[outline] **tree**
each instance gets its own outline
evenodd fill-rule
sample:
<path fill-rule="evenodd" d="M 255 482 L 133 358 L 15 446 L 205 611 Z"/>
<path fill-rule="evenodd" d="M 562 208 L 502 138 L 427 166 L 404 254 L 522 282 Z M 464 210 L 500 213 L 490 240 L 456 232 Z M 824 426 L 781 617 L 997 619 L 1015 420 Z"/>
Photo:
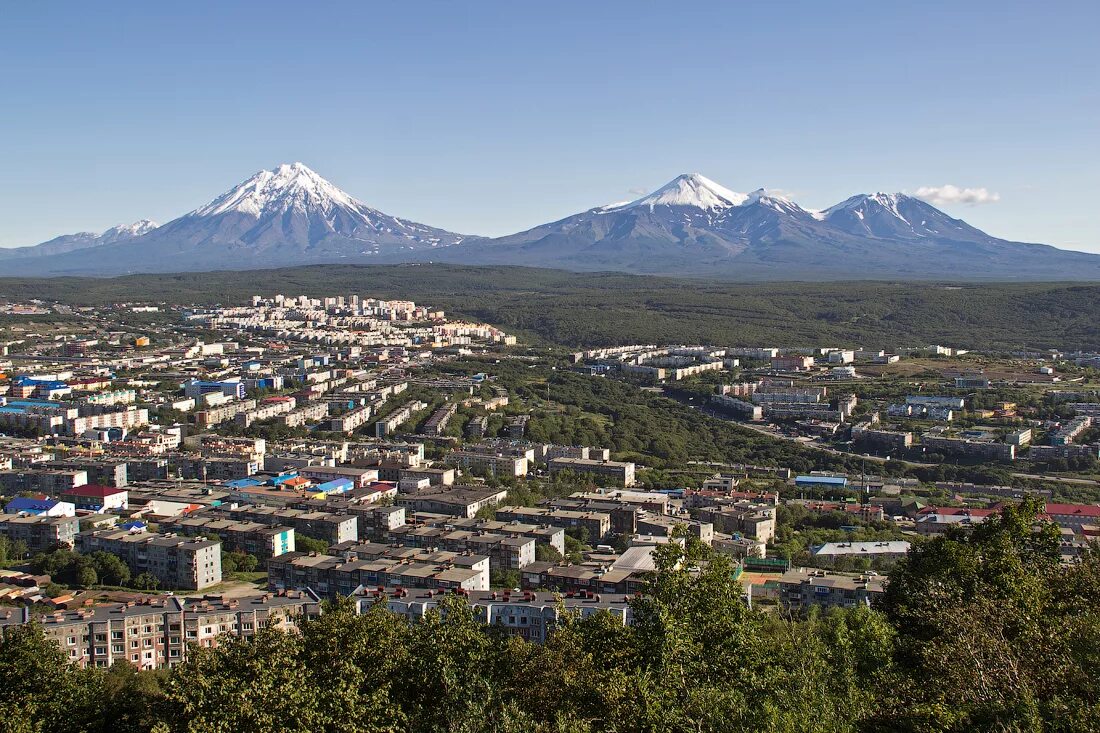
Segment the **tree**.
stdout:
<path fill-rule="evenodd" d="M 259 564 L 259 562 L 256 556 L 242 553 L 241 557 L 238 558 L 238 570 L 241 572 L 250 573 L 255 571 Z"/>
<path fill-rule="evenodd" d="M 943 730 L 998 729 L 1008 730 L 1040 728 L 1069 714 L 1071 719 L 1100 703 L 1094 685 L 1080 683 L 1100 672 L 1100 598 L 1092 593 L 1100 586 L 1099 563 L 1090 555 L 1069 570 L 1060 564 L 1058 527 L 1041 518 L 1043 503 L 1030 498 L 1019 505 L 1010 505 L 968 532 L 958 530 L 917 547 L 895 568 L 880 607 L 899 633 L 896 660 L 902 677 L 894 687 L 896 704 L 891 725 L 904 729 L 932 727 Z"/>
<path fill-rule="evenodd" d="M 156 576 L 147 571 L 145 571 L 134 577 L 132 583 L 132 587 L 140 590 L 153 591 L 157 590 L 160 586 L 160 581 Z"/>
<path fill-rule="evenodd" d="M 94 567 L 90 565 L 83 565 L 77 570 L 75 578 L 77 584 L 86 588 L 96 585 L 99 581 L 98 575 Z"/>
<path fill-rule="evenodd" d="M 563 561 L 563 555 L 555 548 L 547 544 L 536 543 L 535 554 L 536 561 L 545 562 L 552 562 L 557 563 Z"/>
<path fill-rule="evenodd" d="M 20 560 L 26 555 L 27 551 L 26 543 L 20 540 L 12 540 L 5 536 L 0 536 L 0 567 L 5 566 L 14 561 Z"/>
<path fill-rule="evenodd" d="M 0 729 L 8 731 L 33 731 L 65 733 L 93 729 L 102 718 L 98 706 L 101 696 L 102 676 L 95 670 L 81 670 L 69 664 L 66 656 L 56 642 L 46 637 L 38 624 L 8 628 L 0 637 Z"/>
<path fill-rule="evenodd" d="M 521 580 L 519 571 L 508 569 L 493 569 L 490 574 L 490 585 L 495 588 L 515 588 L 520 586 Z"/>
<path fill-rule="evenodd" d="M 303 733 L 330 729 L 333 721 L 319 711 L 319 702 L 326 693 L 312 684 L 310 671 L 303 662 L 302 637 L 275 629 L 263 629 L 250 638 L 224 637 L 216 648 L 192 647 L 186 662 L 175 669 L 165 689 L 166 716 L 164 720 L 175 730 L 192 732 L 237 731 L 295 731 Z"/>
<path fill-rule="evenodd" d="M 295 533 L 295 545 L 297 550 L 303 552 L 307 552 L 325 553 L 328 549 L 329 545 L 327 541 L 311 537 L 307 535 Z"/>
<path fill-rule="evenodd" d="M 91 560 L 100 581 L 107 585 L 125 586 L 130 581 L 131 573 L 130 569 L 118 556 L 102 551 L 98 551 L 91 554 Z"/>

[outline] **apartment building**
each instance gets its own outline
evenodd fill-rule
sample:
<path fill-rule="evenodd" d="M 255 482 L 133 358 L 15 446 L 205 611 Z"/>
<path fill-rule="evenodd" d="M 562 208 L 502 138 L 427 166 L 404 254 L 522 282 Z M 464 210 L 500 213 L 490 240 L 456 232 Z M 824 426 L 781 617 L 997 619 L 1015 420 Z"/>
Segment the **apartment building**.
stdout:
<path fill-rule="evenodd" d="M 134 575 L 149 571 L 167 589 L 179 589 L 198 590 L 221 582 L 221 542 L 203 539 L 195 540 L 171 534 L 141 532 L 136 534 L 126 530 L 98 530 L 76 534 L 76 549 L 83 553 L 103 551 L 116 555 L 126 563 Z"/>
<path fill-rule="evenodd" d="M 199 411 L 194 414 L 197 428 L 202 429 L 218 425 L 233 419 L 239 414 L 255 410 L 257 404 L 255 399 L 245 399 L 238 402 L 233 402 Z"/>
<path fill-rule="evenodd" d="M 350 595 L 360 588 L 422 588 L 446 590 L 485 590 L 489 588 L 489 557 L 442 551 L 433 552 L 410 548 L 396 548 L 368 543 L 347 549 L 340 555 L 293 552 L 274 558 L 268 562 L 268 583 L 271 590 L 310 588 L 324 599 Z"/>
<path fill-rule="evenodd" d="M 395 506 L 351 505 L 346 510 L 356 515 L 358 519 L 358 540 L 363 541 L 373 541 L 378 542 L 387 541 L 389 533 L 406 525 L 406 509 L 402 506 Z"/>
<path fill-rule="evenodd" d="M 1057 427 L 1049 433 L 1049 437 L 1051 445 L 1058 446 L 1071 444 L 1092 425 L 1092 417 L 1085 415 L 1081 415 Z"/>
<path fill-rule="evenodd" d="M 745 401 L 729 394 L 720 394 L 711 396 L 711 403 L 734 414 L 742 419 L 757 421 L 763 419 L 763 406 Z"/>
<path fill-rule="evenodd" d="M 254 556 L 263 562 L 275 556 L 295 551 L 295 533 L 293 527 L 283 526 L 271 526 L 254 522 L 225 519 L 197 514 L 189 516 L 185 515 L 159 523 L 159 530 L 187 536 L 216 536 L 222 543 L 226 550 L 246 553 Z"/>
<path fill-rule="evenodd" d="M 927 451 L 974 456 L 1003 461 L 1013 461 L 1016 457 L 1016 445 L 989 440 L 972 439 L 963 437 L 952 437 L 930 433 L 926 433 L 921 436 L 921 443 Z"/>
<path fill-rule="evenodd" d="M 495 533 L 486 531 L 406 525 L 392 530 L 386 536 L 386 541 L 408 547 L 489 556 L 491 569 L 518 570 L 534 562 L 536 542 L 534 538 Z"/>
<path fill-rule="evenodd" d="M 612 534 L 629 535 L 637 533 L 638 518 L 644 511 L 638 505 L 619 501 L 613 498 L 580 498 L 572 496 L 551 499 L 545 503 L 544 507 L 579 512 L 594 512 L 607 514 L 610 518 L 611 525 L 610 530 Z"/>
<path fill-rule="evenodd" d="M 705 507 L 696 510 L 696 515 L 699 521 L 712 523 L 714 529 L 724 533 L 745 535 L 769 544 L 774 536 L 776 525 L 776 506 L 740 501 L 736 503 Z"/>
<path fill-rule="evenodd" d="M 276 396 L 263 399 L 254 409 L 239 413 L 234 416 L 234 422 L 241 427 L 250 427 L 253 423 L 269 420 L 280 415 L 285 415 L 293 411 L 296 405 L 296 400 L 292 397 L 284 397 Z"/>
<path fill-rule="evenodd" d="M 869 444 L 888 450 L 907 450 L 913 445 L 913 434 L 909 432 L 887 430 L 872 427 L 870 423 L 861 423 L 853 426 L 851 433 L 853 441 Z"/>
<path fill-rule="evenodd" d="M 643 591 L 646 586 L 646 571 L 600 566 L 574 565 L 561 565 L 545 562 L 535 562 L 521 570 L 521 584 L 524 589 L 544 589 L 558 592 L 567 598 L 576 597 L 578 593 L 585 597 L 607 594 L 620 594 L 629 595 Z"/>
<path fill-rule="evenodd" d="M 167 469 L 169 475 L 188 480 L 215 481 L 228 481 L 253 475 L 259 472 L 260 463 L 247 457 L 215 456 L 206 456 L 184 453 L 171 453 L 167 458 L 168 464 Z"/>
<path fill-rule="evenodd" d="M 586 530 L 588 537 L 592 540 L 603 538 L 611 533 L 611 517 L 608 513 L 592 511 L 577 511 L 562 509 L 508 506 L 497 509 L 495 516 L 498 522 L 515 522 L 540 525 L 548 525 L 565 529 Z"/>
<path fill-rule="evenodd" d="M 549 470 L 552 475 L 562 471 L 570 471 L 575 473 L 600 477 L 616 485 L 625 487 L 633 486 L 635 482 L 635 464 L 631 462 L 626 462 L 595 460 L 579 458 L 555 458 L 548 462 Z"/>
<path fill-rule="evenodd" d="M 326 418 L 329 414 L 329 406 L 323 402 L 314 402 L 300 406 L 289 412 L 277 418 L 276 422 L 291 428 L 297 427 Z"/>
<path fill-rule="evenodd" d="M 375 437 L 382 438 L 395 430 L 410 419 L 413 414 L 426 408 L 427 406 L 423 401 L 416 400 L 400 408 L 385 418 L 375 423 Z"/>
<path fill-rule="evenodd" d="M 374 412 L 374 408 L 370 405 L 364 405 L 352 409 L 342 414 L 330 418 L 328 428 L 329 430 L 334 432 L 351 433 L 368 423 Z"/>
<path fill-rule="evenodd" d="M 621 595 L 604 597 L 593 593 L 570 593 L 564 596 L 559 593 L 527 591 L 514 592 L 505 590 L 452 593 L 470 605 L 476 619 L 482 623 L 533 643 L 544 643 L 560 623 L 563 611 L 584 618 L 596 613 L 607 613 L 624 625 L 631 625 L 633 621 L 629 598 Z M 377 603 L 384 603 L 389 611 L 406 618 L 413 623 L 422 619 L 427 612 L 438 608 L 447 594 L 432 590 L 404 589 L 398 592 L 380 592 L 376 589 L 365 589 L 354 596 L 359 613 L 364 613 Z"/>
<path fill-rule="evenodd" d="M 529 461 L 527 457 L 518 457 L 502 453 L 487 453 L 464 450 L 450 452 L 444 459 L 445 464 L 460 468 L 464 472 L 470 472 L 495 476 L 525 477 L 529 470 Z"/>
<path fill-rule="evenodd" d="M 105 512 L 126 510 L 128 506 L 128 491 L 122 488 L 89 484 L 84 484 L 63 492 L 64 498 L 74 504 L 77 510 L 82 510 L 100 513 Z"/>
<path fill-rule="evenodd" d="M 0 535 L 13 542 L 24 542 L 29 552 L 44 552 L 59 547 L 73 548 L 76 535 L 79 531 L 79 521 L 76 517 L 66 516 L 0 514 Z"/>
<path fill-rule="evenodd" d="M 805 371 L 813 369 L 815 362 L 814 358 L 810 356 L 792 355 L 782 355 L 780 356 L 772 356 L 770 360 L 772 368 L 779 371 Z"/>
<path fill-rule="evenodd" d="M 55 495 L 63 493 L 76 487 L 88 484 L 88 475 L 86 470 L 74 470 L 36 468 L 30 469 L 0 471 L 0 491 L 9 495 L 24 493 L 40 493 L 50 495 Z"/>
<path fill-rule="evenodd" d="M 87 483 L 122 488 L 128 484 L 128 467 L 125 460 L 109 458 L 98 458 L 88 457 L 53 460 L 40 464 L 45 468 L 69 471 L 84 471 L 87 475 Z"/>
<path fill-rule="evenodd" d="M 471 417 L 464 429 L 464 433 L 467 438 L 475 439 L 479 439 L 483 437 L 488 428 L 488 417 L 483 415 Z"/>
<path fill-rule="evenodd" d="M 319 597 L 309 591 L 290 591 L 277 594 L 268 593 L 229 599 L 219 596 L 188 598 L 177 596 L 155 596 L 143 602 L 115 603 L 52 613 L 37 617 L 32 616 L 30 608 L 0 609 L 0 633 L 32 621 L 38 623 L 47 637 L 55 641 L 72 664 L 82 667 L 108 667 L 117 662 L 126 662 L 139 669 L 148 670 L 174 666 L 186 660 L 191 647 L 216 647 L 225 636 L 250 636 L 265 628 L 294 629 L 301 617 L 316 617 L 322 611 Z"/>
<path fill-rule="evenodd" d="M 642 513 L 637 522 L 637 532 L 641 535 L 660 538 L 671 538 L 678 528 L 683 527 L 703 543 L 709 546 L 714 542 L 714 528 L 712 523 L 698 521 L 688 516 L 676 516 L 647 513 Z"/>
<path fill-rule="evenodd" d="M 804 611 L 811 607 L 829 608 L 834 607 L 851 608 L 870 605 L 874 599 L 881 596 L 885 588 L 885 580 L 878 576 L 858 575 L 803 568 L 787 571 L 777 579 L 780 606 L 785 610 L 795 612 Z"/>
<path fill-rule="evenodd" d="M 457 411 L 458 405 L 455 403 L 446 403 L 435 410 L 425 423 L 421 432 L 426 435 L 433 436 L 439 436 L 443 434 L 448 424 Z"/>
<path fill-rule="evenodd" d="M 437 491 L 427 491 L 410 494 L 400 494 L 394 502 L 410 511 L 436 513 L 468 518 L 475 516 L 482 509 L 489 506 L 496 506 L 507 498 L 507 490 L 503 489 L 456 486 Z"/>
<path fill-rule="evenodd" d="M 254 505 L 242 505 L 229 507 L 218 507 L 213 511 L 227 515 L 237 521 L 253 522 L 273 527 L 285 526 L 294 529 L 297 534 L 319 539 L 333 545 L 358 539 L 358 524 L 356 516 L 319 511 L 310 511 Z"/>
<path fill-rule="evenodd" d="M 1058 445 L 1034 445 L 1030 447 L 1027 456 L 1030 461 L 1047 461 L 1053 459 L 1092 458 L 1100 458 L 1100 446 L 1094 445 L 1069 443 Z"/>
<path fill-rule="evenodd" d="M 565 550 L 564 538 L 565 534 L 564 529 L 547 525 L 532 524 L 473 518 L 461 518 L 429 513 L 411 513 L 409 517 L 409 526 L 416 530 L 454 531 L 459 530 L 533 539 L 537 545 L 545 545 L 563 554 Z M 400 540 L 392 539 L 390 534 L 379 535 L 380 541 L 405 543 Z M 404 524 L 391 528 L 390 532 L 404 532 Z"/>

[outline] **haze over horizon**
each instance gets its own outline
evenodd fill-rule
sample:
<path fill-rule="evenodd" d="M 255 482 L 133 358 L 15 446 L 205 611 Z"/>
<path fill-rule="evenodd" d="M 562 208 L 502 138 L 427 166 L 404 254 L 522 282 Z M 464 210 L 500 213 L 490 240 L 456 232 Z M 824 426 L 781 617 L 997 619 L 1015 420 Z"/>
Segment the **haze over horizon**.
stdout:
<path fill-rule="evenodd" d="M 1092 35 L 1100 10 L 1085 2 L 1063 4 L 1038 27 L 1024 4 L 976 3 L 964 8 L 934 2 L 915 7 L 833 7 L 797 3 L 776 7 L 704 3 L 669 14 L 644 5 L 559 3 L 550 8 L 434 4 L 430 11 L 334 2 L 321 13 L 278 1 L 266 10 L 191 3 L 184 13 L 133 3 L 110 15 L 76 4 L 13 7 L 5 14 L 0 87 L 12 113 L 0 118 L 0 247 L 30 245 L 76 231 L 96 231 L 145 218 L 163 223 L 201 205 L 259 170 L 298 159 L 356 198 L 389 214 L 462 233 L 500 236 L 655 189 L 679 174 L 697 171 L 733 190 L 778 189 L 808 208 L 823 208 L 860 192 L 907 191 L 997 237 L 1100 253 L 1100 182 L 1094 172 L 1099 150 L 1100 93 Z"/>

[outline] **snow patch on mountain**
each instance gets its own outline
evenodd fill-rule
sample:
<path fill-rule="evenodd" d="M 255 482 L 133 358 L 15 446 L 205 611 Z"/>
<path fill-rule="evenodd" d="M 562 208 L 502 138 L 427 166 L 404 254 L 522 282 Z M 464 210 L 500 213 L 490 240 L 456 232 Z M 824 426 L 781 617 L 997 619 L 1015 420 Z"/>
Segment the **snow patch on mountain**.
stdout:
<path fill-rule="evenodd" d="M 312 209 L 328 212 L 340 206 L 352 209 L 366 208 L 362 204 L 343 191 L 327 181 L 302 163 L 296 162 L 291 164 L 283 164 L 272 170 L 262 170 L 208 204 L 191 212 L 190 216 L 207 217 L 232 212 L 242 213 L 258 218 L 268 212 L 294 209 L 305 211 Z"/>
<path fill-rule="evenodd" d="M 697 173 L 681 175 L 655 191 L 620 207 L 622 209 L 645 207 L 652 209 L 657 206 L 676 206 L 691 207 L 706 210 L 719 210 L 742 205 L 749 199 L 749 195 L 732 191 Z"/>

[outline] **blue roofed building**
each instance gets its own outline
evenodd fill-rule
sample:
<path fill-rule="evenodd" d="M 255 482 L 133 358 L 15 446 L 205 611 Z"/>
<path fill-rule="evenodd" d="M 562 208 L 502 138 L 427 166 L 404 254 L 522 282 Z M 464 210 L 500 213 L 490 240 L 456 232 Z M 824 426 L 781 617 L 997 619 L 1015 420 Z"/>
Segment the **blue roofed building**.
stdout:
<path fill-rule="evenodd" d="M 25 497 L 16 497 L 7 503 L 4 508 L 4 514 L 20 514 L 28 516 L 44 516 L 59 517 L 63 516 L 70 517 L 75 516 L 76 508 L 74 503 L 45 498 Z"/>
<path fill-rule="evenodd" d="M 326 494 L 339 493 L 346 493 L 354 488 L 354 483 L 351 479 L 341 478 L 319 484 L 313 487 L 312 490 L 322 492 Z"/>

